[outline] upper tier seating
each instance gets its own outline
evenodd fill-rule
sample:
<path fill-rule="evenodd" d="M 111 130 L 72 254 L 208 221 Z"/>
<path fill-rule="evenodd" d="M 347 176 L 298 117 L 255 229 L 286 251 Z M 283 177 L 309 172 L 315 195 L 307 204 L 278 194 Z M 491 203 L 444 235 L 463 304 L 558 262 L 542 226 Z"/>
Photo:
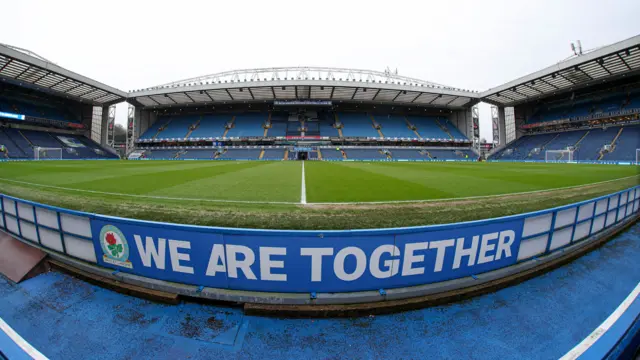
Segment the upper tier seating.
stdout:
<path fill-rule="evenodd" d="M 339 137 L 339 133 L 337 129 L 334 126 L 334 121 L 326 120 L 323 120 L 319 121 L 319 126 L 320 134 L 321 136 L 330 137 Z"/>
<path fill-rule="evenodd" d="M 447 128 L 447 129 L 454 139 L 459 140 L 468 140 L 467 137 L 462 134 L 458 128 L 447 119 L 439 119 L 440 123 Z"/>
<path fill-rule="evenodd" d="M 271 124 L 272 125 L 267 134 L 268 137 L 283 137 L 286 135 L 287 123 L 283 121 L 278 121 L 276 122 L 272 121 Z"/>
<path fill-rule="evenodd" d="M 269 113 L 244 113 L 235 115 L 231 114 L 169 116 L 160 116 L 157 120 L 139 139 L 143 140 L 158 139 L 181 139 L 189 135 L 189 139 L 208 138 L 221 138 L 225 133 L 227 124 L 233 119 L 233 127 L 226 132 L 226 137 L 263 137 L 265 132 L 264 126 L 269 118 Z M 451 122 L 444 118 L 413 116 L 406 117 L 395 115 L 373 115 L 374 120 L 381 126 L 380 130 L 383 136 L 391 138 L 417 138 L 416 133 L 408 127 L 407 119 L 417 128 L 417 132 L 424 138 L 450 140 L 450 138 L 468 140 Z M 378 138 L 382 136 L 373 126 L 372 115 L 364 113 L 338 113 L 338 119 L 343 124 L 342 133 L 343 137 L 369 137 Z M 271 117 L 271 127 L 267 132 L 267 137 L 300 136 L 301 122 L 295 121 L 296 117 L 281 113 L 273 113 Z M 318 121 L 309 121 L 305 123 L 307 130 L 305 136 L 311 136 L 340 137 L 340 131 L 334 127 L 335 121 L 333 113 L 318 112 Z M 190 126 L 198 124 L 190 134 Z M 440 125 L 446 129 L 449 133 L 442 129 Z"/>
<path fill-rule="evenodd" d="M 630 94 L 624 93 L 616 93 L 603 97 L 592 99 L 584 99 L 569 103 L 571 102 L 546 107 L 542 106 L 536 110 L 534 114 L 527 120 L 527 123 L 536 123 L 584 116 L 630 109 L 640 109 L 640 93 L 635 92 Z"/>
<path fill-rule="evenodd" d="M 268 114 L 264 113 L 247 113 L 236 115 L 233 128 L 229 130 L 226 137 L 262 137 L 264 133 L 263 125 L 264 125 L 268 118 Z"/>
<path fill-rule="evenodd" d="M 386 116 L 375 116 L 375 119 L 378 124 L 381 125 L 381 130 L 385 137 L 396 138 L 417 138 L 417 135 L 410 129 L 409 129 L 404 117 L 395 115 L 390 115 Z"/>
<path fill-rule="evenodd" d="M 196 124 L 201 117 L 198 115 L 185 115 L 187 116 L 172 117 L 165 129 L 159 134 L 157 138 L 162 139 L 181 139 L 185 138 L 189 131 L 190 126 Z M 158 121 L 164 121 L 159 118 Z"/>
<path fill-rule="evenodd" d="M 450 139 L 450 136 L 440 128 L 435 120 L 436 118 L 431 117 L 413 116 L 407 116 L 407 118 L 411 124 L 415 126 L 418 132 L 422 138 L 431 139 Z"/>
<path fill-rule="evenodd" d="M 153 139 L 154 136 L 158 133 L 159 129 L 167 124 L 171 119 L 172 118 L 166 117 L 158 117 L 155 123 L 154 123 L 138 138 L 141 139 Z"/>
<path fill-rule="evenodd" d="M 200 121 L 199 125 L 191 134 L 188 138 L 217 138 L 222 137 L 225 131 L 225 125 L 232 119 L 232 115 L 222 114 L 218 115 L 203 115 Z"/>
<path fill-rule="evenodd" d="M 371 119 L 368 114 L 360 113 L 338 113 L 339 120 L 343 125 L 342 133 L 344 137 L 372 137 L 379 138 L 380 136 L 374 127 Z"/>
<path fill-rule="evenodd" d="M 6 112 L 47 119 L 64 121 L 69 122 L 80 123 L 79 118 L 70 111 L 61 105 L 57 106 L 47 105 L 46 104 L 38 105 L 32 103 L 11 98 L 0 98 L 0 112 Z"/>

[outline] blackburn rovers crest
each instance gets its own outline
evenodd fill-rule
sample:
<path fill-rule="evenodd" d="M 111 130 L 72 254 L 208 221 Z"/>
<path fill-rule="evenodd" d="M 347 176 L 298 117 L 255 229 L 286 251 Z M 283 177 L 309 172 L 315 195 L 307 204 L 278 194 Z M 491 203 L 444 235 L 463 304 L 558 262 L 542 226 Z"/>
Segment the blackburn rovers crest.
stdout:
<path fill-rule="evenodd" d="M 103 260 L 106 263 L 131 269 L 133 264 L 128 260 L 129 254 L 129 247 L 125 236 L 118 228 L 112 225 L 106 225 L 101 229 L 100 238 L 101 247 L 104 253 Z"/>

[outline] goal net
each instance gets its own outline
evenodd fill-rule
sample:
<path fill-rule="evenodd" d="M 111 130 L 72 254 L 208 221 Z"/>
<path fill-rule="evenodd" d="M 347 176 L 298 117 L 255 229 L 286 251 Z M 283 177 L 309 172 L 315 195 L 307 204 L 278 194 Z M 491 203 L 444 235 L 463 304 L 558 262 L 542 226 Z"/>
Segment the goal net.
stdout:
<path fill-rule="evenodd" d="M 35 147 L 34 150 L 34 160 L 62 160 L 62 148 Z"/>
<path fill-rule="evenodd" d="M 574 154 L 574 150 L 547 150 L 545 153 L 545 162 L 571 162 L 575 161 Z"/>

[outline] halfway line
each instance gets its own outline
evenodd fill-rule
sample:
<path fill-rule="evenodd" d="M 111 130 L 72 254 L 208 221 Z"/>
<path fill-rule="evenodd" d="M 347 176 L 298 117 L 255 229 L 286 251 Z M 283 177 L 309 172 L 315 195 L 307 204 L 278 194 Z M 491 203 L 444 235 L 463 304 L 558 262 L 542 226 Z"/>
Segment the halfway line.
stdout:
<path fill-rule="evenodd" d="M 302 167 L 301 184 L 301 190 L 300 203 L 303 204 L 307 204 L 306 195 L 306 186 L 305 167 L 305 163 L 303 159 L 302 163 Z"/>

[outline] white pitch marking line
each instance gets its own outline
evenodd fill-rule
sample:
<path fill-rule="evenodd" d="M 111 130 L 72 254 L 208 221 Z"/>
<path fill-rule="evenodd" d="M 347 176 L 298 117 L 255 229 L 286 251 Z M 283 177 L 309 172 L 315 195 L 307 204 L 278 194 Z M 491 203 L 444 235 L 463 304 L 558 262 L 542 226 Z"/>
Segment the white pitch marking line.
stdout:
<path fill-rule="evenodd" d="M 302 164 L 301 184 L 301 190 L 300 203 L 303 204 L 307 204 L 306 195 L 306 186 L 305 167 L 305 162 L 303 159 Z"/>
<path fill-rule="evenodd" d="M 25 340 L 17 333 L 4 321 L 0 317 L 0 329 L 17 345 L 27 354 L 32 358 L 38 360 L 47 360 L 48 358 L 46 357 Z"/>
<path fill-rule="evenodd" d="M 300 203 L 296 202 L 280 202 L 237 200 L 208 199 L 196 198 L 169 197 L 165 196 L 140 195 L 136 194 L 127 194 L 123 193 L 107 192 L 92 190 L 77 189 L 34 183 L 2 178 L 0 180 L 39 187 L 43 187 L 69 191 L 81 192 L 105 195 L 111 195 L 124 197 L 156 199 L 165 200 L 188 201 L 219 202 L 217 203 L 232 203 L 255 204 L 275 204 L 296 205 Z"/>
<path fill-rule="evenodd" d="M 351 204 L 356 205 L 379 204 L 390 204 L 413 203 L 426 203 L 433 202 L 456 201 L 473 200 L 477 199 L 496 198 L 498 197 L 523 195 L 562 190 L 577 188 L 588 186 L 601 184 L 623 180 L 631 178 L 639 177 L 640 175 L 633 175 L 631 176 L 598 182 L 572 186 L 538 190 L 532 191 L 508 193 L 497 194 L 489 195 L 449 198 L 414 200 L 378 201 L 360 202 L 327 202 L 309 203 L 309 205 L 346 205 Z"/>
<path fill-rule="evenodd" d="M 330 202 L 306 203 L 306 205 L 344 205 L 391 204 L 414 203 L 421 203 L 470 200 L 522 195 L 553 191 L 576 188 L 623 180 L 631 178 L 639 177 L 640 175 L 633 175 L 631 176 L 598 182 L 566 187 L 538 190 L 525 192 L 507 193 L 490 195 L 437 199 L 415 200 L 380 201 L 360 202 Z M 92 193 L 97 194 L 137 198 L 144 198 L 165 200 L 215 202 L 222 203 L 262 204 L 300 205 L 301 202 L 254 201 L 244 200 L 231 200 L 213 199 L 191 198 L 157 196 L 119 193 L 61 187 L 57 186 L 34 183 L 3 178 L 0 178 L 0 180 L 39 187 L 44 187 L 68 191 Z"/>
<path fill-rule="evenodd" d="M 608 318 L 586 338 L 561 358 L 561 360 L 571 360 L 576 359 L 589 349 L 594 343 L 608 331 L 611 327 L 631 305 L 633 303 L 640 293 L 640 283 L 639 283 L 628 296 Z"/>

